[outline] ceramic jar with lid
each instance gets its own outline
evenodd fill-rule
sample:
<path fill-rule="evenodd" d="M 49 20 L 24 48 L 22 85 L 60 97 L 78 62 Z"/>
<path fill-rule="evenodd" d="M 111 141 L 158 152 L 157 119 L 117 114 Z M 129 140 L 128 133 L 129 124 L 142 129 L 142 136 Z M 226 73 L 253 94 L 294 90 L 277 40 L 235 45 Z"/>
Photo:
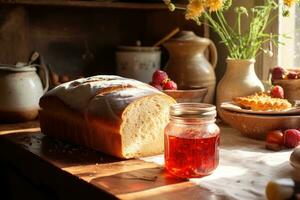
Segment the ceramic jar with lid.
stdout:
<path fill-rule="evenodd" d="M 121 76 L 138 80 L 147 83 L 151 82 L 153 73 L 160 68 L 161 56 L 161 52 L 159 47 L 132 46 L 119 46 L 116 54 L 117 74 Z"/>
<path fill-rule="evenodd" d="M 31 120 L 35 119 L 37 117 L 39 108 L 39 100 L 42 95 L 47 91 L 48 87 L 48 72 L 45 72 L 46 78 L 45 77 L 46 83 L 44 89 L 41 80 L 36 71 L 37 70 L 35 66 L 30 66 L 4 65 L 0 65 L 0 122 L 15 122 Z"/>
<path fill-rule="evenodd" d="M 179 33 L 178 37 L 172 39 L 165 43 L 164 44 L 169 53 L 169 59 L 165 69 L 171 79 L 175 81 L 180 89 L 192 89 L 204 87 L 208 87 L 208 92 L 204 100 L 205 103 L 213 103 L 215 93 L 216 79 L 214 70 L 216 66 L 217 62 L 217 51 L 215 46 L 213 42 L 206 38 L 198 37 L 194 32 L 190 31 L 183 31 Z M 210 59 L 209 61 L 205 55 L 206 49 L 209 49 L 210 55 Z"/>

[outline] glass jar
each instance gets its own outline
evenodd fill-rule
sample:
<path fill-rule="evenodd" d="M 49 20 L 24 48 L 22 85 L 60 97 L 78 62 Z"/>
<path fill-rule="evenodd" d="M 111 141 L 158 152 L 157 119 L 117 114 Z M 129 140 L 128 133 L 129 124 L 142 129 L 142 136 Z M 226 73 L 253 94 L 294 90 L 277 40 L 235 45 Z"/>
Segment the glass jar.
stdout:
<path fill-rule="evenodd" d="M 215 106 L 209 104 L 195 103 L 180 103 L 171 106 L 170 113 L 170 121 L 165 130 L 165 167 L 170 173 L 178 177 L 185 178 L 191 178 L 202 177 L 210 174 L 218 166 L 219 160 L 219 154 L 218 150 L 220 138 L 220 128 L 215 124 L 216 110 Z"/>

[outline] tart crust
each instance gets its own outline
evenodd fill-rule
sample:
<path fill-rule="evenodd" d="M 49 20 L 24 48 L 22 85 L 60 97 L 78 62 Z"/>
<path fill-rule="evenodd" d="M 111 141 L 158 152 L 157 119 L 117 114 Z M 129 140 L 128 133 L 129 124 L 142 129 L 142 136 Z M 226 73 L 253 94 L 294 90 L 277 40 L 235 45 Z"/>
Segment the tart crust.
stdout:
<path fill-rule="evenodd" d="M 239 105 L 243 108 L 248 109 L 250 109 L 254 111 L 283 111 L 288 109 L 292 107 L 292 104 L 288 101 L 286 99 L 274 98 L 265 93 L 256 93 L 256 94 L 248 96 L 242 97 L 237 97 L 233 99 L 234 102 Z"/>

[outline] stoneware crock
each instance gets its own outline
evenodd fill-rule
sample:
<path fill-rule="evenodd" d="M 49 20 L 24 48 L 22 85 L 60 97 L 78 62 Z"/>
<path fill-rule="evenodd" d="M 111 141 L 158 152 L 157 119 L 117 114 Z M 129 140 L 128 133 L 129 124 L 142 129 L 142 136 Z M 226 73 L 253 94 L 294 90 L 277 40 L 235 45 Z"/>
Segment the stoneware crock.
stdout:
<path fill-rule="evenodd" d="M 190 31 L 181 31 L 177 37 L 171 39 L 162 45 L 169 51 L 169 59 L 166 65 L 165 69 L 171 79 L 175 81 L 180 89 L 193 89 L 205 87 L 209 89 L 204 99 L 204 103 L 213 103 L 215 93 L 216 79 L 214 70 L 216 66 L 217 62 L 217 51 L 215 46 L 213 42 L 207 38 L 197 36 L 194 32 Z M 208 60 L 205 54 L 207 48 L 210 53 L 210 60 Z"/>
<path fill-rule="evenodd" d="M 155 47 L 133 46 L 119 46 L 116 54 L 117 74 L 124 77 L 131 78 L 147 83 L 151 82 L 153 73 L 160 68 L 161 60 L 161 52 L 159 47 Z"/>
<path fill-rule="evenodd" d="M 45 70 L 45 87 L 43 87 L 42 83 L 40 78 L 36 72 L 38 65 L 23 66 L 25 65 L 6 65 L 0 64 L 0 122 L 15 122 L 32 120 L 36 118 L 38 114 L 39 106 L 39 99 L 48 89 L 49 84 L 48 83 L 49 78 L 48 75 L 48 71 L 44 66 L 41 70 Z"/>

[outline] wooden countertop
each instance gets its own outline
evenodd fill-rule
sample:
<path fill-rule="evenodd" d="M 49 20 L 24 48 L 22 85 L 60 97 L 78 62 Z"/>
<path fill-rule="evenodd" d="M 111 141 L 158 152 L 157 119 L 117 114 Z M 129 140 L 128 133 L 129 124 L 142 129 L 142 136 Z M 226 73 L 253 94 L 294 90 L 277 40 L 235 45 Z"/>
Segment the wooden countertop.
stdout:
<path fill-rule="evenodd" d="M 221 125 L 220 165 L 212 175 L 198 179 L 182 180 L 169 175 L 163 168 L 163 156 L 126 160 L 122 160 L 79 146 L 74 145 L 43 135 L 40 131 L 38 121 L 18 124 L 0 125 L 0 179 L 0 192 L 7 184 L 3 181 L 1 175 L 7 173 L 1 167 L 5 166 L 17 175 L 13 177 L 12 186 L 15 193 L 15 188 L 22 189 L 24 185 L 15 185 L 14 178 L 20 175 L 31 187 L 43 192 L 48 199 L 138 199 L 146 200 L 159 199 L 165 200 L 172 199 L 201 199 L 210 200 L 233 199 L 262 200 L 266 198 L 264 191 L 268 181 L 280 178 L 294 177 L 300 174 L 289 165 L 289 157 L 292 150 L 288 149 L 277 152 L 265 150 L 265 142 L 252 140 L 242 136 L 237 130 Z"/>
<path fill-rule="evenodd" d="M 29 122 L 29 123 L 5 125 L 0 125 L 0 159 L 7 163 L 24 176 L 36 187 L 47 192 L 52 199 L 80 198 L 99 199 L 157 199 L 201 199 L 214 200 L 225 199 L 225 196 L 217 195 L 191 182 L 175 178 L 166 173 L 161 165 L 137 159 L 127 160 L 120 160 L 86 148 L 69 144 L 44 135 L 40 132 L 38 122 Z"/>
<path fill-rule="evenodd" d="M 0 135 L 4 135 L 13 133 L 30 132 L 34 133 L 40 131 L 39 124 L 39 122 L 37 121 L 30 121 L 28 122 L 23 123 L 7 124 L 0 124 Z"/>

